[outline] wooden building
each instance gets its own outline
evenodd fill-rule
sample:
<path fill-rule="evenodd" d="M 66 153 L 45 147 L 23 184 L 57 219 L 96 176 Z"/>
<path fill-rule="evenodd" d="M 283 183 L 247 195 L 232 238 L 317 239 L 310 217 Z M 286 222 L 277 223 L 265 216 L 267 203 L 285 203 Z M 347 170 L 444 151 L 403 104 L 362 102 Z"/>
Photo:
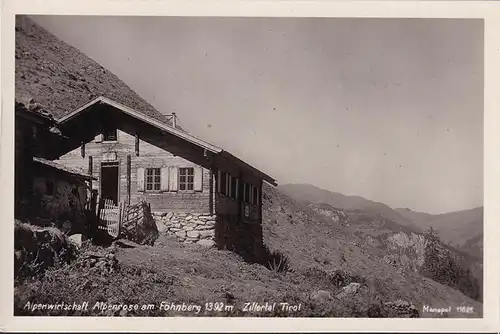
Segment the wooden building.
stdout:
<path fill-rule="evenodd" d="M 54 148 L 58 147 L 64 143 L 68 138 L 62 135 L 57 126 L 56 120 L 34 102 L 24 103 L 16 101 L 15 108 L 15 218 L 29 221 L 34 224 L 44 226 L 55 226 L 60 228 L 65 232 L 83 233 L 85 226 L 85 209 L 91 176 L 67 168 L 52 161 L 58 156 Z"/>
<path fill-rule="evenodd" d="M 95 177 L 97 181 L 92 183 L 92 188 L 97 189 L 101 197 L 112 199 L 115 203 L 122 202 L 133 204 L 143 200 L 147 201 L 156 215 L 168 215 L 177 220 L 190 220 L 194 217 L 212 217 L 215 223 L 214 240 L 219 246 L 253 252 L 262 245 L 262 186 L 264 181 L 276 186 L 274 179 L 226 151 L 194 136 L 176 126 L 175 115 L 171 116 L 173 125 L 167 124 L 129 107 L 104 97 L 99 97 L 58 120 L 58 127 L 69 139 L 57 148 L 59 158 L 58 163 Z M 185 242 L 190 230 L 182 231 L 183 224 L 179 224 L 177 236 Z"/>

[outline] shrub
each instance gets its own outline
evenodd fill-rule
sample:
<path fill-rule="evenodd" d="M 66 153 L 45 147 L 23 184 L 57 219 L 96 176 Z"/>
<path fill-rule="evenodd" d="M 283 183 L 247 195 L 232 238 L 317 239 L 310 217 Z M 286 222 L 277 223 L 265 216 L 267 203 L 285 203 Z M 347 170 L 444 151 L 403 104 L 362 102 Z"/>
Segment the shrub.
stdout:
<path fill-rule="evenodd" d="M 291 270 L 290 258 L 284 253 L 277 250 L 271 251 L 265 244 L 263 254 L 259 262 L 267 268 L 277 273 L 283 273 L 287 272 Z"/>

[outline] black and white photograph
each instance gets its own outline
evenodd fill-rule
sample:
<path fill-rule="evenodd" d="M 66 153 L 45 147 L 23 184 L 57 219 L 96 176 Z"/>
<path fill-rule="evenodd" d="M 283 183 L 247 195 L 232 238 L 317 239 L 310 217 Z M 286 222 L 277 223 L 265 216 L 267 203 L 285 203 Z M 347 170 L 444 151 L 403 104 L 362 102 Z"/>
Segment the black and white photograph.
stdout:
<path fill-rule="evenodd" d="M 172 16 L 16 14 L 13 30 L 15 47 L 14 95 L 10 101 L 15 112 L 12 152 L 14 188 L 13 313 L 14 317 L 108 317 L 383 318 L 482 319 L 487 310 L 483 308 L 484 288 L 485 22 L 482 18 Z"/>

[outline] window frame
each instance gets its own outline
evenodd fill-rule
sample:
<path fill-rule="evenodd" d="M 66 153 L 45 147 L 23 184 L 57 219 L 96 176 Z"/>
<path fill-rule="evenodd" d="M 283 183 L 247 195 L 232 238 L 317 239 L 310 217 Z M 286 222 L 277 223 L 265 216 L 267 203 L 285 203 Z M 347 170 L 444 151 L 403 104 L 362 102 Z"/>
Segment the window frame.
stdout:
<path fill-rule="evenodd" d="M 252 185 L 251 198 L 251 204 L 257 207 L 258 207 L 259 201 L 259 194 L 258 187 L 254 185 Z"/>
<path fill-rule="evenodd" d="M 228 173 L 226 172 L 221 171 L 220 174 L 220 181 L 219 179 L 220 185 L 220 190 L 219 192 L 221 195 L 228 196 L 227 191 L 227 187 L 228 187 L 227 183 L 228 179 Z"/>
<path fill-rule="evenodd" d="M 248 183 L 249 182 L 244 182 L 243 192 L 243 202 L 247 204 L 252 204 L 251 201 L 252 196 L 251 191 L 252 184 Z"/>
<path fill-rule="evenodd" d="M 238 186 L 239 180 L 238 182 L 238 177 L 232 176 L 234 175 L 229 175 L 228 180 L 229 178 L 229 192 L 228 197 L 234 200 L 237 200 L 238 196 L 237 197 L 238 191 Z"/>
<path fill-rule="evenodd" d="M 160 192 L 161 190 L 161 168 L 157 167 L 146 167 L 145 170 L 144 191 L 147 192 Z M 150 170 L 152 174 L 150 176 L 149 174 Z M 151 189 L 149 189 L 149 185 L 151 185 Z M 151 178 L 151 182 L 150 183 L 149 178 Z"/>
<path fill-rule="evenodd" d="M 178 170 L 178 188 L 177 186 L 178 191 L 185 192 L 194 192 L 194 185 L 195 171 L 194 167 L 179 167 Z M 184 176 L 185 180 L 181 182 L 181 180 Z M 185 175 L 182 174 L 183 171 L 186 171 Z M 184 186 L 184 189 L 181 188 Z"/>

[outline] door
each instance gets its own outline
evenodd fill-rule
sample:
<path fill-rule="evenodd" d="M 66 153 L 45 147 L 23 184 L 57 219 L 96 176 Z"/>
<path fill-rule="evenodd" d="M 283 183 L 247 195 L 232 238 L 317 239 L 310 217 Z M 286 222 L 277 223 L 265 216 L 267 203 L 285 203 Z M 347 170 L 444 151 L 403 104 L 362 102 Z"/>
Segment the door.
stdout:
<path fill-rule="evenodd" d="M 101 194 L 101 198 L 108 199 L 112 201 L 116 206 L 118 204 L 119 196 L 118 197 L 119 187 L 119 167 L 117 162 L 103 162 L 101 165 L 101 175 L 100 180 Z"/>

